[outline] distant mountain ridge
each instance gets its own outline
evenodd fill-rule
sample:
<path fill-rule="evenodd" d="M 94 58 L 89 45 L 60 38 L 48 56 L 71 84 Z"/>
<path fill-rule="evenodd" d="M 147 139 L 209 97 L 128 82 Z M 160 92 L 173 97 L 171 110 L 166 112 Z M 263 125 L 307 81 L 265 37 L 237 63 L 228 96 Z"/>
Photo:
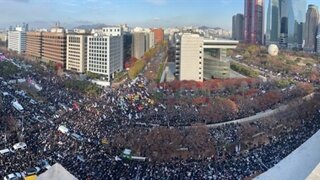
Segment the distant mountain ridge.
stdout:
<path fill-rule="evenodd" d="M 108 25 L 100 23 L 101 24 L 97 24 L 85 25 L 80 25 L 73 28 L 74 29 L 85 29 L 89 30 L 94 29 L 100 29 L 104 27 L 110 27 L 110 25 Z"/>
<path fill-rule="evenodd" d="M 201 26 L 197 28 L 204 30 L 211 29 L 217 30 L 219 29 L 223 29 L 224 28 L 216 27 L 211 27 L 205 26 Z"/>

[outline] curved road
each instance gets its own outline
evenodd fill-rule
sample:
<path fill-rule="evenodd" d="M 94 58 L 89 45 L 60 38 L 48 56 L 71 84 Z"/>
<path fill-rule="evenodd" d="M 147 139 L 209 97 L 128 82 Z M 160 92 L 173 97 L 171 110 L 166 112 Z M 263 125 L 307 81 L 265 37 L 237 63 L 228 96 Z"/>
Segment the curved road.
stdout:
<path fill-rule="evenodd" d="M 213 124 L 207 124 L 206 127 L 211 128 L 215 128 L 219 126 L 230 124 L 239 123 L 244 123 L 249 122 L 256 121 L 262 118 L 268 117 L 270 116 L 286 110 L 289 107 L 290 101 L 289 104 L 283 105 L 277 108 L 272 110 L 270 109 L 264 112 L 257 113 L 256 115 L 251 116 L 243 118 L 230 121 L 226 122 L 219 123 Z M 303 97 L 302 100 L 306 100 L 307 101 L 313 98 L 315 93 L 312 93 L 308 95 Z M 303 103 L 303 101 L 299 101 L 299 104 Z"/>

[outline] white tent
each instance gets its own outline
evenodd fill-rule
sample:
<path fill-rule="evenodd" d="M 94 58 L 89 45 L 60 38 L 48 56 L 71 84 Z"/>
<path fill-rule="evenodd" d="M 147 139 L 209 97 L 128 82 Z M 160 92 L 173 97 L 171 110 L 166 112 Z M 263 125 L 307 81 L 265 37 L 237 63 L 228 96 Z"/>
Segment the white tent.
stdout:
<path fill-rule="evenodd" d="M 58 163 L 56 163 L 48 170 L 42 174 L 39 175 L 37 179 L 38 180 L 77 180 L 77 178 L 75 177 L 70 173 L 61 165 Z"/>

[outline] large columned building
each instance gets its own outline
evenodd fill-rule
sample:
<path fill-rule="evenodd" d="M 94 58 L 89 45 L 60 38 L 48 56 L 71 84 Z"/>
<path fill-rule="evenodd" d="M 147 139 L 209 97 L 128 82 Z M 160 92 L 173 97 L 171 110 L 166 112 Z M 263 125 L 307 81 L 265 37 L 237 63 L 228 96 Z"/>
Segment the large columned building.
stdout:
<path fill-rule="evenodd" d="M 252 44 L 263 44 L 264 40 L 264 0 L 245 0 L 244 15 L 244 36 L 245 42 Z"/>
<path fill-rule="evenodd" d="M 205 39 L 198 34 L 184 33 L 176 36 L 176 43 L 175 41 L 176 49 L 175 55 L 176 61 L 176 70 L 175 74 L 179 80 L 189 80 L 200 81 L 209 80 L 215 78 L 230 78 L 230 63 L 227 59 L 226 53 L 228 49 L 236 48 L 238 41 L 225 40 L 221 40 Z"/>

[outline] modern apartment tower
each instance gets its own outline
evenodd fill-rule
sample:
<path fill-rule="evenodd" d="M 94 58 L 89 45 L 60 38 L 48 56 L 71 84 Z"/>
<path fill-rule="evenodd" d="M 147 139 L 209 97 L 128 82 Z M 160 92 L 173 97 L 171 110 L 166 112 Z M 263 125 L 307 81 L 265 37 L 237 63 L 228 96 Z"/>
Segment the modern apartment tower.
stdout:
<path fill-rule="evenodd" d="M 26 55 L 35 60 L 40 60 L 42 56 L 42 32 L 40 31 L 37 32 L 35 31 L 31 32 L 27 32 L 26 49 Z"/>
<path fill-rule="evenodd" d="M 43 32 L 42 35 L 42 60 L 47 63 L 51 62 L 55 64 L 56 65 L 60 65 L 61 67 L 65 67 L 66 63 L 66 40 L 67 36 L 64 28 L 57 26 L 53 28 L 52 28 L 50 32 Z"/>
<path fill-rule="evenodd" d="M 305 51 L 314 52 L 316 51 L 316 41 L 317 31 L 319 23 L 319 14 L 318 7 L 314 5 L 309 5 L 308 8 L 306 15 L 305 31 L 304 35 L 305 39 L 305 43 L 304 48 Z"/>
<path fill-rule="evenodd" d="M 264 0 L 245 0 L 244 15 L 244 36 L 245 42 L 252 44 L 263 44 L 264 40 Z"/>
<path fill-rule="evenodd" d="M 86 72 L 87 66 L 87 38 L 88 34 L 72 33 L 74 34 L 68 34 L 67 37 L 67 58 L 66 69 L 80 73 L 82 73 Z"/>
<path fill-rule="evenodd" d="M 266 43 L 267 45 L 272 44 L 279 44 L 280 36 L 280 29 L 281 25 L 280 20 L 280 1 L 282 0 L 269 0 L 269 3 L 267 13 L 267 17 L 266 36 Z"/>
<path fill-rule="evenodd" d="M 235 40 L 243 41 L 244 39 L 244 15 L 242 14 L 238 14 L 233 16 L 232 27 L 232 39 Z"/>
<path fill-rule="evenodd" d="M 96 33 L 87 37 L 87 48 L 88 46 L 87 55 L 87 71 L 89 71 L 98 74 L 103 75 L 106 81 L 110 82 L 114 77 L 116 73 L 123 70 L 123 41 L 121 29 L 120 27 L 112 27 L 108 28 L 103 28 L 102 33 Z"/>

